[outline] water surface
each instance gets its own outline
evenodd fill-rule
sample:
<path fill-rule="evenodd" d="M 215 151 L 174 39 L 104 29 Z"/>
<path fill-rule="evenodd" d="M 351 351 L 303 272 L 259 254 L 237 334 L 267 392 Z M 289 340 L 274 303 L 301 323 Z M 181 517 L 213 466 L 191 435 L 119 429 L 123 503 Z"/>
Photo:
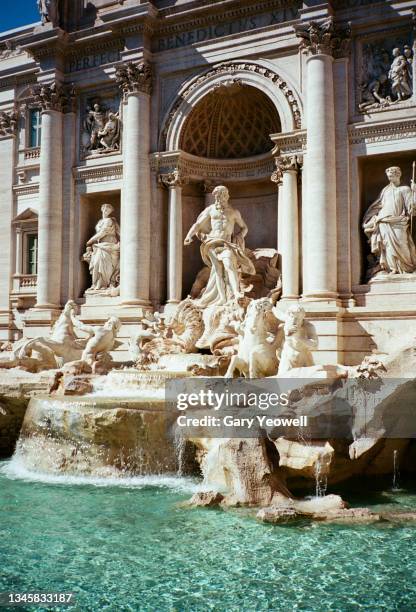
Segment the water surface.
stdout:
<path fill-rule="evenodd" d="M 86 479 L 63 481 L 31 481 L 8 461 L 0 464 L 0 591 L 74 591 L 77 598 L 76 605 L 64 609 L 83 612 L 100 610 L 141 612 L 206 611 L 230 612 L 291 611 L 326 612 L 366 610 L 412 612 L 416 607 L 416 526 L 383 524 L 370 526 L 344 526 L 313 524 L 303 520 L 294 526 L 272 526 L 258 523 L 244 511 L 190 510 L 179 508 L 176 504 L 190 496 L 197 486 L 193 481 L 173 478 L 137 478 L 120 486 Z M 416 496 L 405 491 L 379 494 L 372 501 L 374 507 L 416 509 Z M 58 609 L 28 607 L 24 610 Z"/>

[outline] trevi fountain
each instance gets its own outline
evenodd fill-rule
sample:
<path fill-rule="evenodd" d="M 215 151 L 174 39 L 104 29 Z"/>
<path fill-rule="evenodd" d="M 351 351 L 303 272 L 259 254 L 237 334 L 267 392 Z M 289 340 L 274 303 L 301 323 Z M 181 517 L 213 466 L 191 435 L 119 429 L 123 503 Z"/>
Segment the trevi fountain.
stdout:
<path fill-rule="evenodd" d="M 208 2 L 38 2 L 41 22 L 0 36 L 0 87 L 15 87 L 14 102 L 0 112 L 0 157 L 20 160 L 12 171 L 0 169 L 2 202 L 13 207 L 3 245 L 0 310 L 0 516 L 6 517 L 0 546 L 9 550 L 1 563 L 0 590 L 74 592 L 76 610 L 413 610 L 416 604 L 414 581 L 399 568 L 416 566 L 412 544 L 416 514 L 416 334 L 414 328 L 416 301 L 416 212 L 414 11 L 403 2 L 336 2 L 257 3 L 243 2 L 252 26 L 230 16 L 213 26 Z M 235 63 L 206 56 L 208 67 L 185 55 L 228 37 L 238 46 Z M 257 57 L 239 47 L 248 35 L 265 28 Z M 182 6 L 189 4 L 196 26 L 181 38 Z M 382 9 L 387 7 L 396 29 L 388 38 Z M 180 67 L 194 61 L 192 75 L 174 72 L 175 56 Z M 264 40 L 279 37 L 277 59 Z M 23 77 L 32 65 L 38 67 L 25 86 Z M 161 124 L 155 109 L 158 103 L 167 113 Z M 82 38 L 88 30 L 98 46 Z M 159 70 L 167 79 L 158 89 Z"/>

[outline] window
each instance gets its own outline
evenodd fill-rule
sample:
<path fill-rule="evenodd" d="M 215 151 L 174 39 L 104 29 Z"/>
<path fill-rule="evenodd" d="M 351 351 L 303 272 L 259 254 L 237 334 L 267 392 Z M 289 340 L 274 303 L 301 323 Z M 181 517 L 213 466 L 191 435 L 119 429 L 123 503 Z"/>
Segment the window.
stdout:
<path fill-rule="evenodd" d="M 30 109 L 29 122 L 30 126 L 29 135 L 29 147 L 40 147 L 41 141 L 41 113 L 40 109 Z"/>
<path fill-rule="evenodd" d="M 28 234 L 27 236 L 26 255 L 26 274 L 33 275 L 37 275 L 38 269 L 38 234 Z"/>

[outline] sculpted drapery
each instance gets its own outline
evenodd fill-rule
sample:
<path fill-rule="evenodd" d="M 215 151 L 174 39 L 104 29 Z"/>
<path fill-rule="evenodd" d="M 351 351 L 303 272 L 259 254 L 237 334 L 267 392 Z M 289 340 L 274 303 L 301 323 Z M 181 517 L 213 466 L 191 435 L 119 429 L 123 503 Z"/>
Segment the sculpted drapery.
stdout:
<path fill-rule="evenodd" d="M 410 220 L 415 211 L 415 197 L 414 186 L 400 186 L 401 169 L 397 167 L 391 167 L 386 170 L 386 174 L 389 180 L 389 184 L 381 192 L 378 198 L 368 209 L 363 220 L 363 229 L 368 237 L 372 254 L 377 257 L 379 271 L 401 274 L 414 272 L 416 268 L 416 250 L 410 229 Z"/>

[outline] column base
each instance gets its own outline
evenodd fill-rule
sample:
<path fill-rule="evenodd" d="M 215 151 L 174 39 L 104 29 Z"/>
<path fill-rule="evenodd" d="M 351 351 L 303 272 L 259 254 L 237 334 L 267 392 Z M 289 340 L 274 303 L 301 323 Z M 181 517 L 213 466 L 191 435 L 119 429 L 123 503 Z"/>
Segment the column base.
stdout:
<path fill-rule="evenodd" d="M 330 305 L 340 306 L 341 302 L 339 298 L 339 294 L 337 292 L 323 291 L 316 291 L 312 292 L 304 292 L 301 298 L 302 302 L 318 302 Z"/>
<path fill-rule="evenodd" d="M 115 309 L 114 315 L 119 317 L 124 322 L 137 322 L 141 319 L 154 311 L 153 305 L 147 301 L 141 301 L 133 302 L 127 301 L 129 302 L 122 302 L 118 305 L 116 311 Z"/>

